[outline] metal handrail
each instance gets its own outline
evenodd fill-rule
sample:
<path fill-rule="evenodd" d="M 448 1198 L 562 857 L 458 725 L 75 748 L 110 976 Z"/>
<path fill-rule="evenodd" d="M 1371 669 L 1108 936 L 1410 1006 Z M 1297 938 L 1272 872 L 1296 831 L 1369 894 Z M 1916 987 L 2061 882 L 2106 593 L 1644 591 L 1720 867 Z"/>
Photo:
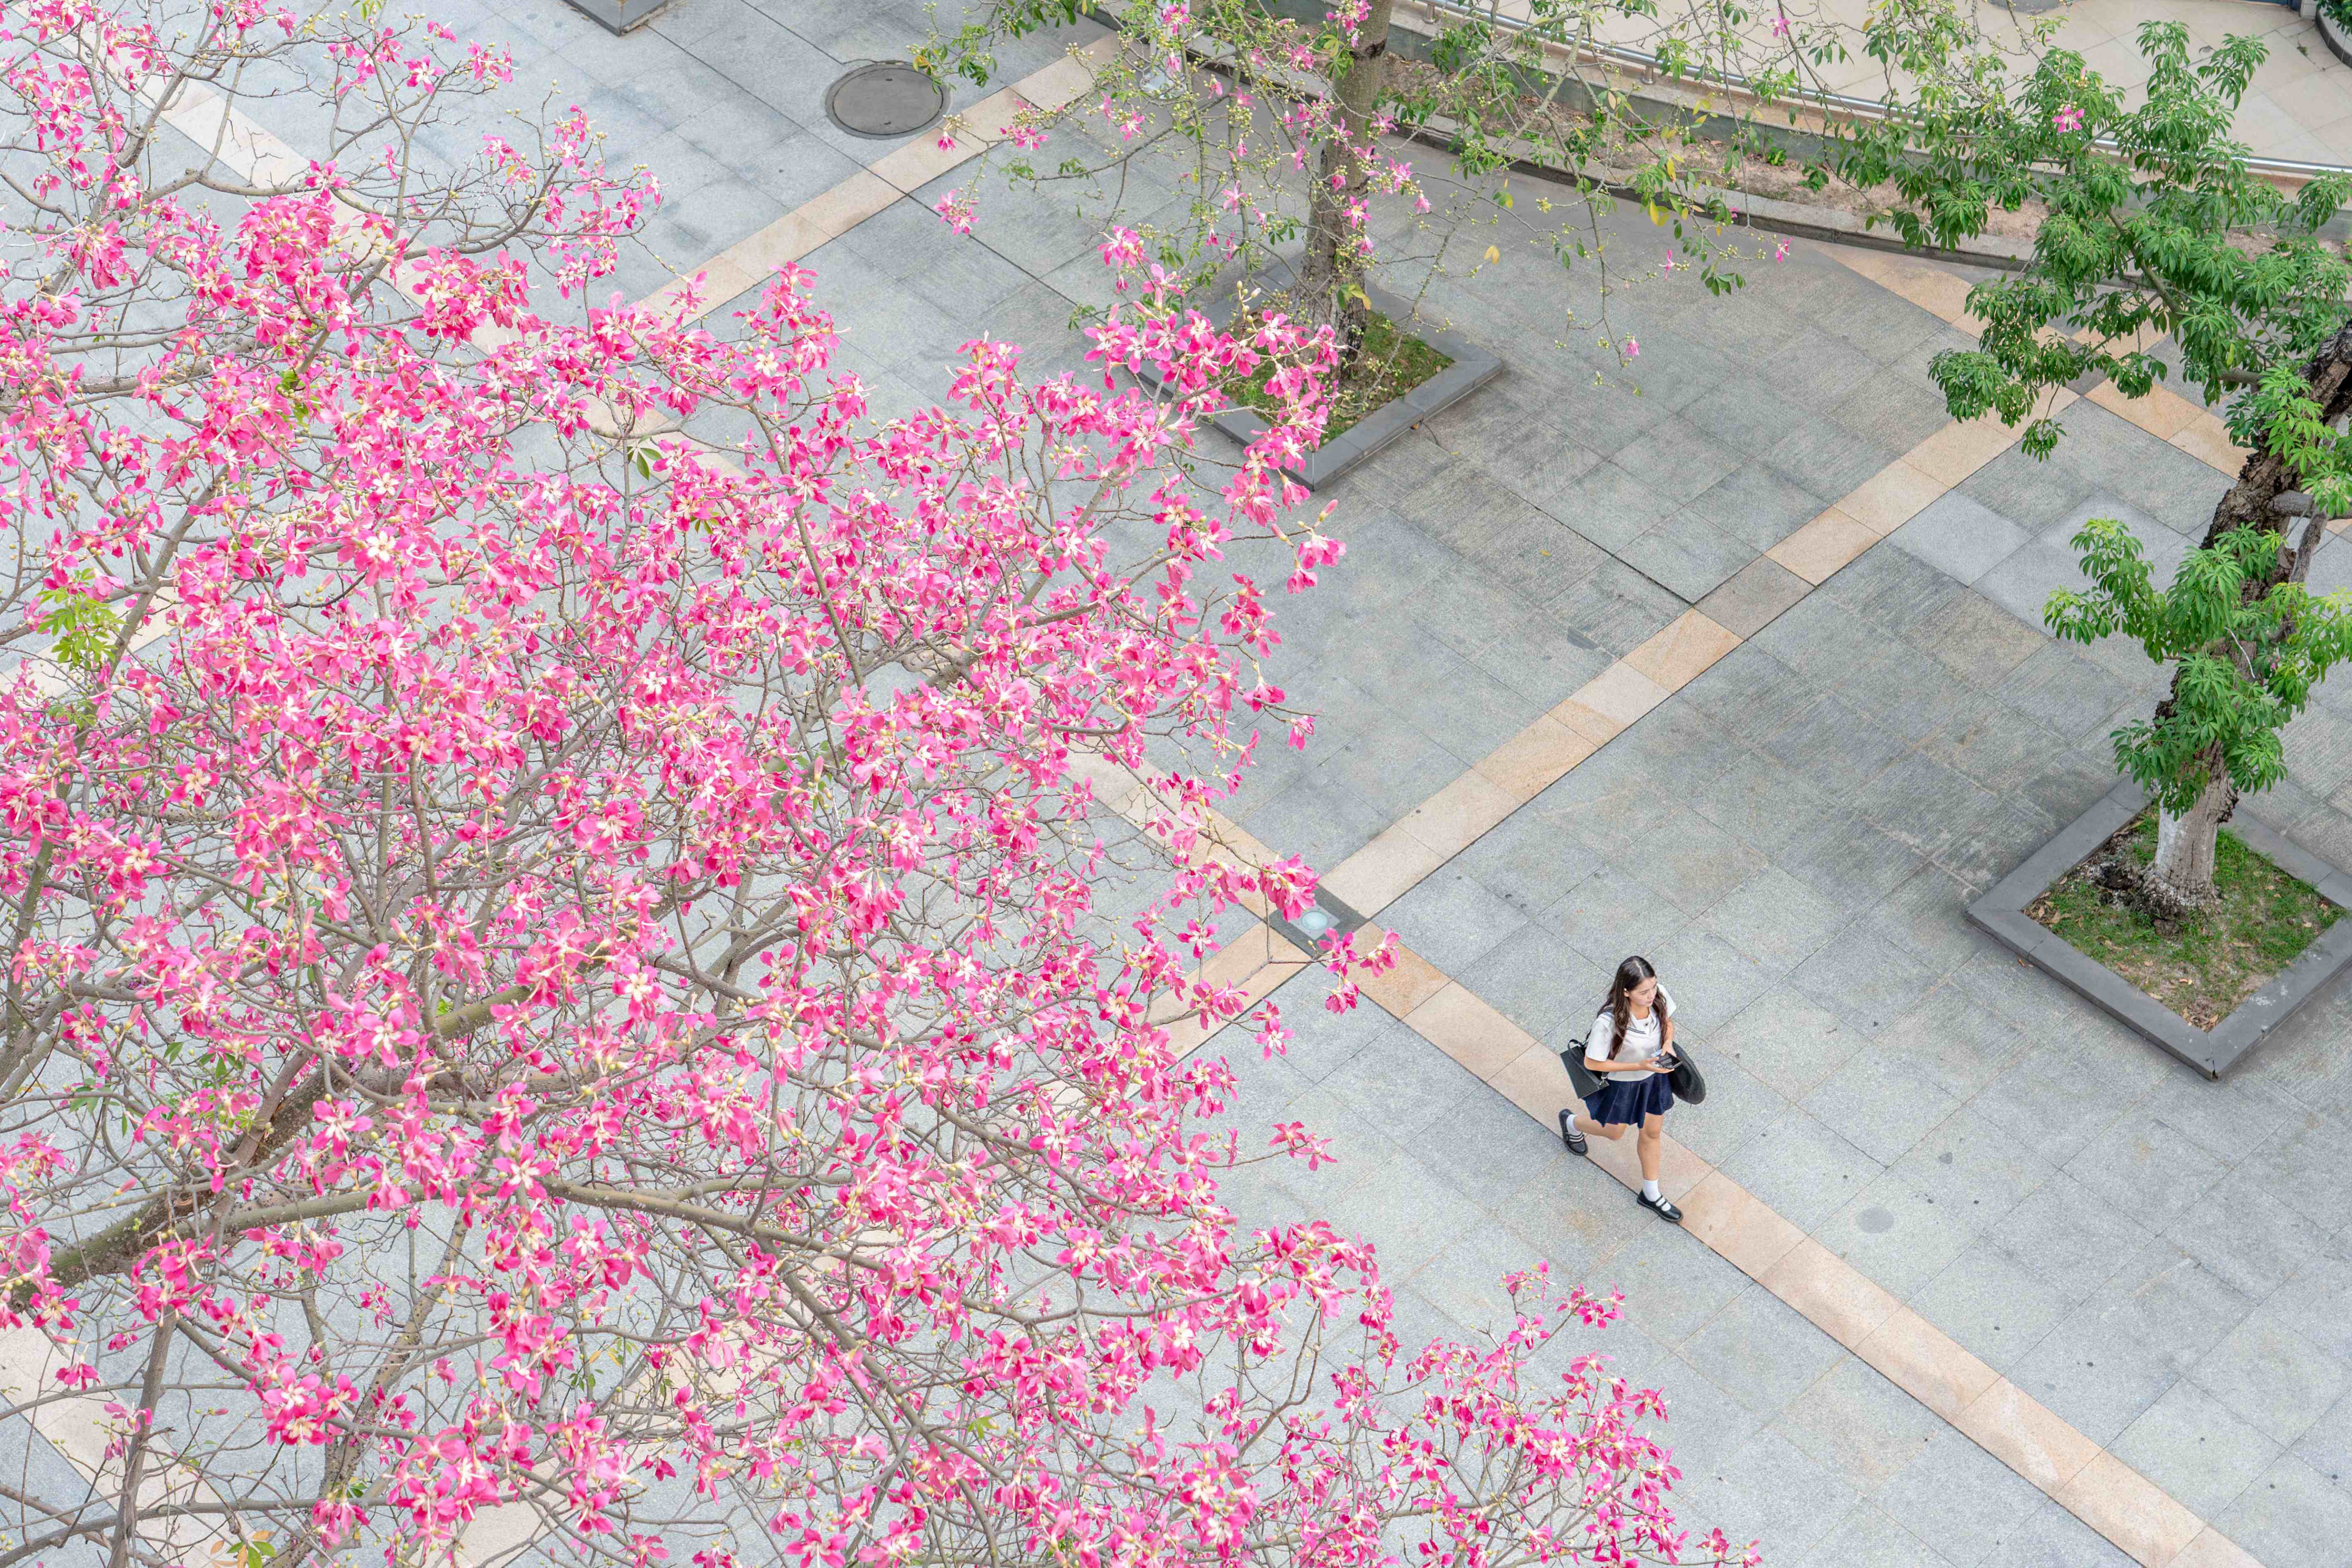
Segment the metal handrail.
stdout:
<path fill-rule="evenodd" d="M 1655 56 L 1619 46 L 1597 43 L 1580 45 L 1562 43 L 1556 47 L 1639 68 L 1654 79 L 1668 82 L 1693 80 L 1665 69 Z M 2327 174 L 2352 174 L 2352 166 L 2250 155 L 2246 164 L 2253 173 L 2306 181 Z M 1822 105 L 1856 119 L 1885 120 L 1890 112 L 1885 101 L 1833 92 L 1808 93 L 1802 101 L 1807 105 Z M 1517 32 L 1528 31 L 1526 25 L 1490 10 L 1452 0 L 1412 0 L 1414 4 L 1432 13 L 1442 11 Z M 1751 79 L 1735 72 L 1712 75 L 1706 80 L 1762 100 Z M 2112 140 L 2095 139 L 2094 145 L 2116 150 Z"/>

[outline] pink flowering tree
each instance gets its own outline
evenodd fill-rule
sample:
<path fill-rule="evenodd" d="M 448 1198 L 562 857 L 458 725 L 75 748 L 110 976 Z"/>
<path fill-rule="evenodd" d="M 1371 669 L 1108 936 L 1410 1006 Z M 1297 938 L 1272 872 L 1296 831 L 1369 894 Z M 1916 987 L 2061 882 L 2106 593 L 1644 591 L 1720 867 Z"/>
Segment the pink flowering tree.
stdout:
<path fill-rule="evenodd" d="M 656 314 L 539 300 L 528 268 L 593 289 L 637 199 L 565 129 L 535 152 L 497 146 L 498 224 L 468 218 L 464 173 L 386 188 L 376 153 L 266 179 L 208 161 L 201 207 L 136 110 L 287 40 L 275 17 L 222 14 L 196 46 L 111 13 L 66 5 L 14 16 L 5 39 L 18 153 L 44 159 L 43 208 L 12 234 L 25 278 L 2 311 L 0 484 L 17 544 L 0 700 L 0 910 L 9 931 L 0 1142 L 6 1416 L 67 1456 L 0 1482 L 0 1565 L 480 1562 L 507 1549 L 618 1563 L 1455 1563 L 1725 1560 L 1674 1524 L 1658 1398 L 1545 1345 L 1614 1307 L 1536 1276 L 1514 1279 L 1512 1319 L 1477 1344 L 1400 1345 L 1370 1247 L 1314 1221 L 1246 1231 L 1217 1200 L 1219 1173 L 1245 1160 L 1323 1158 L 1306 1128 L 1247 1148 L 1218 1116 L 1234 1090 L 1223 1058 L 1180 1052 L 1167 1024 L 1244 1010 L 1187 967 L 1226 910 L 1303 907 L 1311 873 L 1217 854 L 1206 815 L 1246 759 L 1226 725 L 1281 700 L 1252 670 L 1275 637 L 1265 588 L 1219 564 L 1243 541 L 1282 551 L 1296 592 L 1337 553 L 1278 468 L 1312 426 L 1336 353 L 1330 331 L 1274 322 L 1237 339 L 1153 289 L 1095 331 L 1097 361 L 1160 376 L 1157 400 L 1093 379 L 1024 380 L 1013 347 L 971 343 L 939 408 L 876 426 L 802 273 L 784 270 L 726 341 Z M 358 24 L 300 47 L 332 104 L 374 90 L 433 96 L 503 68 Z M 1261 379 L 1279 416 L 1236 467 L 1197 468 L 1190 445 L 1236 374 Z M 1123 922 L 1096 911 L 1097 884 L 1139 842 L 1159 856 L 1162 892 Z M 1104 779 L 1140 780 L 1139 841 L 1101 809 Z M 752 433 L 723 454 L 688 434 L 717 412 Z"/>
<path fill-rule="evenodd" d="M 1719 192 L 1745 161 L 1783 156 L 1743 130 L 1694 157 L 1705 126 L 1822 87 L 1821 68 L 1845 56 L 1841 27 L 1812 3 L 1754 8 L 1720 0 L 1669 8 L 1575 0 L 1441 11 L 1377 0 L 1268 5 L 1257 0 L 1132 0 L 1097 7 L 1074 0 L 992 0 L 954 34 L 935 34 L 919 58 L 937 73 L 990 82 L 1001 43 L 1090 14 L 1113 24 L 1118 48 L 1093 63 L 1094 88 L 1057 112 L 1021 112 L 990 158 L 1009 183 L 1071 203 L 1096 221 L 1133 228 L 1160 264 L 1192 285 L 1274 289 L 1299 319 L 1335 329 L 1350 372 L 1368 341 L 1392 356 L 1402 346 L 1371 328 L 1370 279 L 1417 300 L 1437 275 L 1467 276 L 1503 260 L 1502 246 L 1532 246 L 1573 279 L 1548 291 L 1518 274 L 1519 312 L 1633 356 L 1608 317 L 1607 253 L 1612 214 L 1639 213 L 1672 233 L 1679 259 L 1717 291 L 1736 287 L 1745 247 L 1725 237 L 1730 213 Z M 977 179 L 940 203 L 950 222 L 974 221 Z M 1655 68 L 1633 76 L 1601 47 L 1653 57 Z M 1532 164 L 1550 184 L 1513 179 Z"/>

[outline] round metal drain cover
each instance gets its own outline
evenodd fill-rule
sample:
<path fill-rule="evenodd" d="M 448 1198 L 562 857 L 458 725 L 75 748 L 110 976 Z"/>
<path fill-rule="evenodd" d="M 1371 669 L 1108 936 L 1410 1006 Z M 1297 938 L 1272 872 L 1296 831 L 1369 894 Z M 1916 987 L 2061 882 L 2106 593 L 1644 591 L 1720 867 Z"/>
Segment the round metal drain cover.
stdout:
<path fill-rule="evenodd" d="M 827 115 L 841 129 L 857 136 L 879 139 L 897 139 L 924 129 L 940 119 L 944 110 L 946 94 L 928 75 L 902 61 L 884 61 L 858 67 L 837 80 L 828 91 L 825 105 Z"/>

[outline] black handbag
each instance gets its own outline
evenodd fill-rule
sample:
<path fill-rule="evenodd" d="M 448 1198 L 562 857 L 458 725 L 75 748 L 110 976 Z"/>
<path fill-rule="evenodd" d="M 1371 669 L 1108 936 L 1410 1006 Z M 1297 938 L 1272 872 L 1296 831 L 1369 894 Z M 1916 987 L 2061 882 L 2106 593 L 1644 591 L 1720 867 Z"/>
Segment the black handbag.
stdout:
<path fill-rule="evenodd" d="M 1669 1082 L 1675 1098 L 1680 1101 L 1694 1105 L 1703 1102 L 1706 1090 L 1704 1076 L 1688 1057 L 1686 1047 L 1678 1045 L 1673 1048 L 1676 1065 L 1669 1072 Z"/>
<path fill-rule="evenodd" d="M 1603 1081 L 1584 1066 L 1588 1040 L 1579 1039 L 1559 1052 L 1575 1096 L 1580 1101 L 1587 1100 L 1602 1090 Z"/>

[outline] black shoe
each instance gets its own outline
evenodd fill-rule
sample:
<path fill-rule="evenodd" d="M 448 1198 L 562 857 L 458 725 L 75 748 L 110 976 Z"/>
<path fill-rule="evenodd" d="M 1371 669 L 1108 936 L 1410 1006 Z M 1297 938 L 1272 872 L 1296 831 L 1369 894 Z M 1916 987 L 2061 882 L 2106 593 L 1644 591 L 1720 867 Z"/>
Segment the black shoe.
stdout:
<path fill-rule="evenodd" d="M 1638 1203 L 1670 1223 L 1681 1224 L 1684 1217 L 1682 1212 L 1674 1203 L 1662 1195 L 1654 1201 L 1637 1190 L 1635 1194 Z"/>
<path fill-rule="evenodd" d="M 1563 1140 L 1570 1152 L 1581 1157 L 1589 1157 L 1589 1147 L 1586 1138 L 1573 1126 L 1573 1111 L 1563 1109 L 1559 1115 L 1559 1121 Z"/>

